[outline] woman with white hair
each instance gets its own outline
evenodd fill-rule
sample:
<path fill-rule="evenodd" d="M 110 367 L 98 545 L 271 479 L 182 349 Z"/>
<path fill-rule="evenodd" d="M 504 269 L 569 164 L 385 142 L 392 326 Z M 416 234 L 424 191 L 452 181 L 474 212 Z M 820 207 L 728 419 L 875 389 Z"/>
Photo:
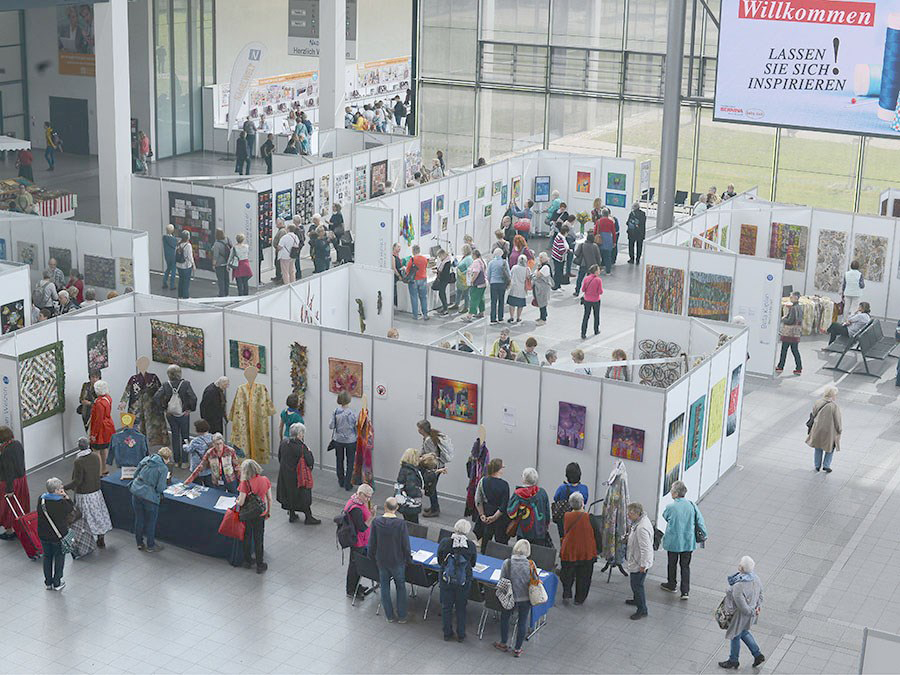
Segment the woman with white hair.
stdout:
<path fill-rule="evenodd" d="M 453 621 L 454 607 L 456 612 L 456 641 L 464 642 L 466 634 L 466 611 L 468 596 L 472 581 L 472 573 L 477 557 L 477 549 L 475 544 L 468 536 L 471 530 L 471 522 L 465 519 L 460 519 L 455 522 L 453 534 L 440 541 L 437 552 L 438 562 L 441 568 L 440 589 L 440 599 L 442 608 L 443 630 L 444 640 L 449 641 L 454 638 Z"/>
<path fill-rule="evenodd" d="M 314 466 L 314 456 L 305 443 L 305 425 L 299 421 L 290 425 L 287 438 L 282 438 L 278 450 L 279 471 L 277 479 L 276 498 L 284 510 L 289 511 L 289 522 L 296 522 L 299 518 L 297 512 L 305 513 L 305 525 L 317 525 L 322 522 L 312 516 L 311 507 L 313 482 L 312 473 Z"/>
<path fill-rule="evenodd" d="M 750 556 L 743 556 L 739 563 L 737 573 L 729 576 L 724 608 L 726 614 L 732 614 L 726 633 L 726 639 L 730 640 L 730 654 L 728 660 L 717 663 L 723 669 L 738 669 L 740 645 L 744 641 L 754 658 L 753 665 L 755 669 L 764 662 L 765 658 L 750 631 L 750 627 L 756 623 L 761 609 L 763 598 L 762 584 L 755 572 L 755 562 Z"/>
<path fill-rule="evenodd" d="M 568 500 L 571 510 L 564 515 L 563 524 L 563 535 L 560 549 L 561 571 L 560 577 L 563 587 L 563 600 L 571 599 L 573 583 L 575 588 L 574 605 L 582 605 L 589 594 L 594 564 L 597 558 L 597 541 L 589 513 L 585 511 L 585 497 L 580 491 L 570 493 Z"/>
<path fill-rule="evenodd" d="M 272 503 L 271 484 L 268 478 L 262 474 L 262 468 L 255 460 L 246 459 L 241 463 L 240 474 L 241 479 L 237 504 L 243 513 L 239 513 L 246 527 L 243 542 L 243 566 L 249 570 L 255 562 L 257 573 L 262 575 L 269 567 L 264 561 L 264 538 L 265 520 L 270 516 Z M 255 549 L 255 561 L 251 554 L 251 547 Z"/>
<path fill-rule="evenodd" d="M 371 532 L 370 527 L 378 509 L 370 503 L 374 492 L 373 487 L 366 483 L 359 485 L 355 493 L 349 498 L 342 510 L 352 525 L 356 534 L 356 540 L 350 547 L 350 552 L 346 577 L 346 593 L 348 597 L 354 597 L 359 584 L 360 576 L 356 567 L 353 552 L 365 555 Z"/>
<path fill-rule="evenodd" d="M 65 560 L 61 541 L 68 533 L 70 517 L 73 513 L 74 507 L 67 497 L 62 481 L 58 478 L 52 477 L 46 481 L 46 492 L 40 496 L 37 511 L 37 533 L 43 547 L 43 566 L 45 589 L 52 591 L 60 591 L 66 586 L 62 579 Z"/>
<path fill-rule="evenodd" d="M 165 411 L 171 434 L 171 448 L 173 452 L 175 462 L 181 469 L 186 458 L 183 449 L 183 444 L 189 439 L 189 431 L 190 413 L 196 409 L 197 403 L 197 398 L 189 382 L 182 378 L 182 368 L 176 364 L 172 364 L 167 367 L 167 382 L 154 394 L 154 402 L 157 408 Z"/>
<path fill-rule="evenodd" d="M 529 467 L 522 472 L 522 485 L 518 486 L 511 497 L 507 509 L 507 514 L 511 521 L 516 524 L 515 536 L 541 546 L 552 546 L 549 534 L 549 525 L 551 517 L 549 498 L 545 490 L 538 486 L 539 475 L 536 469 Z"/>
<path fill-rule="evenodd" d="M 807 425 L 809 433 L 805 443 L 814 449 L 814 466 L 816 473 L 823 469 L 827 474 L 832 472 L 831 465 L 835 451 L 840 451 L 840 440 L 842 432 L 842 421 L 840 409 L 836 402 L 838 390 L 835 386 L 828 385 L 825 389 L 821 398 L 813 406 Z"/>
<path fill-rule="evenodd" d="M 539 309 L 540 316 L 536 323 L 538 325 L 542 325 L 546 323 L 547 317 L 547 306 L 549 302 L 550 293 L 553 286 L 552 270 L 550 266 L 550 258 L 546 252 L 542 252 L 539 256 L 538 261 L 533 274 L 533 302 Z"/>
<path fill-rule="evenodd" d="M 109 386 L 105 380 L 99 380 L 94 383 L 94 390 L 96 397 L 91 407 L 90 430 L 90 443 L 92 449 L 99 452 L 104 475 L 108 474 L 107 465 L 107 456 L 112 436 L 115 432 L 115 427 L 111 417 L 112 403 Z"/>
<path fill-rule="evenodd" d="M 224 437 L 220 432 L 212 435 L 211 443 L 201 460 L 197 463 L 192 472 L 183 483 L 188 484 L 192 483 L 204 470 L 209 469 L 208 486 L 224 489 L 230 492 L 235 492 L 241 469 L 241 463 L 237 456 L 236 451 L 225 443 Z"/>
<path fill-rule="evenodd" d="M 509 581 L 511 585 L 515 604 L 513 608 L 501 611 L 501 640 L 492 644 L 495 648 L 503 652 L 508 652 L 509 630 L 510 619 L 515 612 L 517 616 L 517 623 L 513 656 L 519 657 L 522 651 L 522 646 L 528 630 L 528 619 L 531 607 L 529 590 L 532 573 L 532 563 L 529 559 L 531 552 L 531 545 L 526 539 L 520 539 L 514 544 L 510 558 L 504 561 L 501 568 L 500 579 Z"/>

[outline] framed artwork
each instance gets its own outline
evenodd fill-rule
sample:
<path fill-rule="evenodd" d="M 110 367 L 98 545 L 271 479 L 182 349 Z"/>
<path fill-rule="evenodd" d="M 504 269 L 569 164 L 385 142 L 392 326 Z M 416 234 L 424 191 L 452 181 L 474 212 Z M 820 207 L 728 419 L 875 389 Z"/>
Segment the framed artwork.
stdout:
<path fill-rule="evenodd" d="M 794 271 L 805 271 L 809 228 L 803 225 L 786 224 L 773 222 L 771 226 L 769 253 L 769 258 L 785 260 L 785 270 Z"/>
<path fill-rule="evenodd" d="M 292 392 L 298 396 L 299 402 L 298 410 L 303 416 L 305 413 L 305 398 L 308 382 L 308 350 L 306 346 L 302 345 L 297 342 L 293 342 L 290 347 L 290 361 L 291 367 L 290 371 Z"/>
<path fill-rule="evenodd" d="M 580 450 L 584 450 L 586 415 L 586 407 L 581 405 L 568 403 L 560 401 L 558 407 L 557 440 L 557 444 L 563 446 Z"/>
<path fill-rule="evenodd" d="M 154 362 L 166 364 L 176 364 L 182 367 L 202 372 L 205 370 L 204 347 L 204 334 L 202 329 L 155 319 L 151 319 L 151 357 Z"/>
<path fill-rule="evenodd" d="M 457 220 L 461 221 L 467 219 L 470 214 L 470 200 L 462 200 L 457 203 Z"/>
<path fill-rule="evenodd" d="M 286 190 L 278 191 L 275 196 L 275 211 L 276 217 L 287 221 L 291 220 L 293 216 L 292 205 L 292 192 L 291 188 Z"/>
<path fill-rule="evenodd" d="M 216 207 L 214 197 L 169 191 L 168 195 L 169 211 L 169 222 L 175 226 L 176 232 L 189 231 L 196 268 L 213 271 L 211 248 L 215 241 L 216 217 Z"/>
<path fill-rule="evenodd" d="M 445 203 L 444 200 L 444 195 L 442 194 L 434 197 L 434 210 L 437 214 L 437 212 L 443 212 Z"/>
<path fill-rule="evenodd" d="M 430 410 L 432 416 L 469 424 L 478 424 L 478 386 L 474 384 L 433 376 L 431 376 L 431 401 Z"/>
<path fill-rule="evenodd" d="M 855 234 L 854 239 L 853 260 L 859 261 L 859 270 L 864 280 L 878 283 L 883 282 L 888 252 L 888 241 L 886 237 L 864 234 Z"/>
<path fill-rule="evenodd" d="M 118 259 L 119 261 L 119 280 L 122 285 L 127 287 L 134 285 L 133 260 L 132 258 L 122 257 Z"/>
<path fill-rule="evenodd" d="M 492 214 L 492 204 L 485 204 L 483 210 L 483 214 L 484 218 L 490 218 Z"/>
<path fill-rule="evenodd" d="M 642 462 L 643 458 L 645 431 L 639 429 L 613 423 L 612 429 L 611 456 L 638 462 Z"/>
<path fill-rule="evenodd" d="M 486 185 L 478 185 L 476 192 L 476 200 L 481 200 L 485 198 L 486 190 Z"/>
<path fill-rule="evenodd" d="M 643 308 L 647 310 L 680 315 L 683 309 L 684 279 L 684 270 L 668 267 L 647 264 L 645 274 L 645 284 Z"/>
<path fill-rule="evenodd" d="M 607 189 L 609 190 L 626 191 L 626 183 L 627 179 L 626 174 L 611 172 L 607 174 Z"/>
<path fill-rule="evenodd" d="M 814 287 L 819 290 L 827 292 L 840 293 L 845 269 L 845 254 L 848 236 L 846 232 L 822 229 L 820 233 L 817 245 L 816 264 L 814 272 Z"/>
<path fill-rule="evenodd" d="M 728 412 L 726 427 L 726 437 L 735 433 L 737 425 L 737 411 L 740 387 L 740 382 L 742 366 L 738 365 L 733 371 L 731 377 L 731 385 L 729 393 Z"/>
<path fill-rule="evenodd" d="M 332 211 L 331 202 L 331 178 L 330 174 L 325 174 L 320 177 L 319 184 L 319 213 L 327 220 L 328 214 Z"/>
<path fill-rule="evenodd" d="M 623 208 L 627 206 L 626 195 L 623 193 L 605 192 L 605 203 L 607 206 L 614 207 Z"/>
<path fill-rule="evenodd" d="M 501 197 L 500 202 L 502 206 L 508 205 L 508 200 L 509 194 L 508 185 L 504 184 L 501 188 Z"/>
<path fill-rule="evenodd" d="M 24 299 L 4 304 L 0 309 L 0 334 L 6 334 L 24 327 Z"/>
<path fill-rule="evenodd" d="M 369 194 L 373 194 L 377 191 L 379 184 L 386 184 L 388 181 L 388 164 L 386 159 L 378 162 L 373 162 L 371 166 L 370 187 Z"/>
<path fill-rule="evenodd" d="M 756 225 L 748 224 L 741 224 L 740 230 L 739 253 L 745 255 L 755 255 L 756 251 L 758 228 Z"/>
<path fill-rule="evenodd" d="M 492 196 L 494 196 L 500 193 L 502 185 L 502 180 L 495 180 L 492 185 Z"/>
<path fill-rule="evenodd" d="M 685 472 L 700 459 L 702 445 L 703 425 L 705 410 L 706 395 L 702 395 L 690 406 L 689 413 L 687 443 L 685 461 Z"/>
<path fill-rule="evenodd" d="M 294 210 L 296 215 L 300 216 L 301 222 L 305 225 L 312 222 L 312 217 L 315 213 L 314 194 L 314 178 L 310 178 L 301 180 L 295 183 L 294 193 Z"/>
<path fill-rule="evenodd" d="M 101 370 L 109 366 L 108 342 L 107 329 L 102 330 L 86 335 L 87 353 L 87 363 L 89 371 L 93 369 Z"/>
<path fill-rule="evenodd" d="M 591 194 L 591 188 L 592 176 L 590 171 L 586 170 L 576 170 L 575 191 L 576 193 L 587 194 Z"/>
<path fill-rule="evenodd" d="M 432 219 L 433 215 L 432 206 L 432 199 L 428 199 L 420 202 L 420 235 L 424 236 L 432 233 Z"/>
<path fill-rule="evenodd" d="M 448 216 L 442 216 L 441 219 L 441 232 L 446 232 L 448 229 Z"/>
<path fill-rule="evenodd" d="M 23 427 L 39 422 L 65 410 L 65 372 L 62 342 L 56 342 L 18 356 L 19 372 L 19 383 L 20 411 Z"/>
<path fill-rule="evenodd" d="M 534 199 L 535 203 L 542 203 L 550 201 L 550 176 L 535 176 L 534 193 Z"/>
<path fill-rule="evenodd" d="M 72 254 L 70 249 L 50 246 L 49 249 L 49 258 L 56 259 L 57 268 L 61 270 L 66 277 L 69 277 L 72 266 Z"/>
<path fill-rule="evenodd" d="M 37 247 L 35 244 L 23 241 L 17 241 L 17 261 L 28 265 L 33 270 L 37 270 Z"/>
<path fill-rule="evenodd" d="M 351 208 L 353 202 L 352 181 L 352 173 L 349 171 L 338 173 L 335 174 L 334 193 L 334 202 L 340 204 L 344 212 Z"/>
<path fill-rule="evenodd" d="M 355 168 L 354 173 L 354 202 L 359 203 L 368 200 L 367 167 L 364 165 Z"/>
<path fill-rule="evenodd" d="M 116 259 L 90 255 L 86 254 L 84 257 L 84 268 L 83 273 L 85 286 L 91 286 L 114 290 L 117 286 L 117 268 Z"/>
<path fill-rule="evenodd" d="M 511 178 L 511 199 L 517 204 L 521 206 L 522 188 L 522 180 L 521 176 Z"/>
<path fill-rule="evenodd" d="M 260 374 L 266 374 L 266 350 L 265 346 L 234 340 L 229 340 L 229 345 L 230 367 L 243 370 L 250 366 L 256 367 Z"/>
<path fill-rule="evenodd" d="M 258 199 L 257 203 L 258 209 L 258 235 L 261 248 L 267 248 L 271 246 L 273 219 L 272 190 L 262 192 L 258 193 Z"/>
<path fill-rule="evenodd" d="M 688 306 L 688 316 L 721 321 L 728 321 L 732 292 L 732 277 L 723 275 L 691 271 L 690 276 Z"/>
<path fill-rule="evenodd" d="M 723 419 L 725 400 L 726 379 L 724 377 L 714 385 L 710 392 L 710 398 L 709 415 L 707 423 L 707 434 L 706 448 L 710 448 L 718 441 L 722 438 L 723 426 Z"/>
<path fill-rule="evenodd" d="M 404 167 L 405 179 L 403 183 L 404 186 L 414 179 L 414 174 L 421 169 L 422 164 L 421 151 L 420 149 L 414 149 L 404 153 Z"/>
<path fill-rule="evenodd" d="M 363 364 L 359 362 L 330 357 L 328 360 L 329 370 L 329 391 L 333 393 L 339 393 L 346 390 L 352 397 L 362 397 L 363 393 Z"/>
<path fill-rule="evenodd" d="M 684 422 L 685 414 L 681 413 L 669 423 L 668 427 L 664 482 L 662 492 L 663 496 L 669 493 L 674 482 L 680 479 L 685 446 L 684 429 Z"/>

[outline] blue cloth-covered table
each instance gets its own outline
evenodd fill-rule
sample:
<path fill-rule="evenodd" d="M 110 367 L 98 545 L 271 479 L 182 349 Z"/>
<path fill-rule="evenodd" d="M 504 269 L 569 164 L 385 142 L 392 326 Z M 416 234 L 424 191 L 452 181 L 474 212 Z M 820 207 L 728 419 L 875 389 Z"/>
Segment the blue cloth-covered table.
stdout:
<path fill-rule="evenodd" d="M 206 555 L 223 558 L 235 566 L 242 563 L 242 551 L 241 542 L 223 536 L 217 532 L 225 512 L 213 508 L 220 496 L 235 496 L 225 491 L 211 487 L 195 499 L 162 494 L 156 531 L 156 538 L 175 546 Z M 134 515 L 129 487 L 131 481 L 120 479 L 121 470 L 102 478 L 101 489 L 108 507 L 113 527 L 134 532 Z"/>
<path fill-rule="evenodd" d="M 541 605 L 532 607 L 529 628 L 533 628 L 541 619 L 545 617 L 554 603 L 559 581 L 558 577 L 551 571 L 538 570 L 548 596 L 548 601 Z M 497 581 L 491 579 L 492 574 L 502 567 L 504 560 L 480 554 L 475 561 L 488 567 L 480 572 L 473 570 L 473 580 L 496 587 Z M 437 552 L 438 543 L 429 540 L 410 536 L 410 547 L 413 554 L 419 550 L 425 550 L 432 553 L 432 560 L 425 563 L 414 562 L 432 570 L 440 571 L 440 567 L 437 563 L 435 556 Z"/>

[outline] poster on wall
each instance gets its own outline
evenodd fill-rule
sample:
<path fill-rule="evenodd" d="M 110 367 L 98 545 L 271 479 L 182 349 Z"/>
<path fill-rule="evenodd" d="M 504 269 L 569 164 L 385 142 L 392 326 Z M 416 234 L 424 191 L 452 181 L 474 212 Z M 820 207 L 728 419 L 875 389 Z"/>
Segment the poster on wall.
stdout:
<path fill-rule="evenodd" d="M 93 4 L 81 3 L 56 6 L 59 74 L 68 75 L 95 76 L 95 41 Z"/>
<path fill-rule="evenodd" d="M 432 218 L 433 214 L 432 209 L 432 199 L 428 199 L 420 202 L 420 235 L 427 235 L 432 233 Z"/>
<path fill-rule="evenodd" d="M 617 424 L 612 424 L 611 456 L 617 457 L 638 462 L 643 462 L 644 441 L 645 433 L 644 430 Z"/>
<path fill-rule="evenodd" d="M 289 189 L 277 192 L 275 198 L 275 213 L 277 218 L 280 218 L 287 222 L 291 220 L 293 216 L 292 207 L 292 191 Z"/>
<path fill-rule="evenodd" d="M 478 388 L 476 384 L 468 383 L 439 377 L 431 376 L 431 400 L 430 411 L 432 416 L 469 424 L 478 424 Z"/>
<path fill-rule="evenodd" d="M 843 0 L 743 0 L 722 3 L 719 35 L 714 120 L 794 127 L 900 138 L 900 118 L 897 113 L 898 87 L 900 80 L 900 18 L 894 0 L 871 0 L 867 2 Z"/>
<path fill-rule="evenodd" d="M 169 222 L 175 226 L 177 232 L 188 231 L 190 236 L 196 268 L 213 271 L 211 248 L 215 240 L 216 219 L 215 200 L 212 196 L 202 196 L 170 191 L 168 195 L 169 211 Z"/>
<path fill-rule="evenodd" d="M 614 172 L 607 173 L 607 190 L 626 191 L 627 178 L 626 174 Z"/>
<path fill-rule="evenodd" d="M 495 196 L 500 193 L 502 186 L 502 180 L 495 180 L 492 184 L 492 196 Z"/>
<path fill-rule="evenodd" d="M 521 201 L 522 193 L 522 180 L 521 176 L 511 178 L 511 200 L 519 206 L 523 203 Z"/>
<path fill-rule="evenodd" d="M 590 195 L 591 194 L 592 178 L 590 170 L 576 170 L 575 183 L 575 193 Z"/>
<path fill-rule="evenodd" d="M 314 198 L 314 190 L 315 178 L 308 178 L 296 182 L 294 191 L 295 193 L 294 206 L 296 215 L 300 216 L 301 222 L 305 225 L 312 222 L 312 217 L 315 213 Z"/>
<path fill-rule="evenodd" d="M 437 213 L 444 211 L 445 199 L 443 193 L 434 197 L 434 212 Z"/>
<path fill-rule="evenodd" d="M 534 202 L 539 203 L 550 202 L 550 176 L 535 176 L 534 193 Z"/>
<path fill-rule="evenodd" d="M 712 387 L 710 394 L 710 399 L 709 414 L 707 426 L 707 438 L 706 447 L 710 448 L 722 437 L 725 397 L 726 379 L 724 377 Z"/>
<path fill-rule="evenodd" d="M 558 405 L 557 440 L 558 445 L 580 450 L 584 449 L 586 419 L 586 406 L 564 402 L 560 401 Z"/>
<path fill-rule="evenodd" d="M 737 423 L 737 413 L 740 385 L 740 381 L 742 366 L 739 365 L 732 371 L 730 393 L 729 391 L 728 412 L 726 430 L 726 436 L 730 436 L 736 431 Z"/>
<path fill-rule="evenodd" d="M 668 428 L 664 483 L 662 493 L 664 497 L 671 491 L 672 484 L 681 478 L 681 471 L 685 445 L 684 430 L 684 422 L 685 414 L 681 413 L 669 423 Z"/>
<path fill-rule="evenodd" d="M 705 409 L 706 396 L 702 395 L 690 406 L 689 415 L 687 443 L 685 459 L 685 472 L 699 460 L 702 447 L 703 424 Z"/>
<path fill-rule="evenodd" d="M 258 193 L 258 235 L 261 248 L 267 248 L 271 246 L 273 219 L 272 190 Z"/>
<path fill-rule="evenodd" d="M 606 206 L 618 208 L 625 208 L 627 205 L 626 195 L 623 193 L 605 192 L 605 202 Z"/>

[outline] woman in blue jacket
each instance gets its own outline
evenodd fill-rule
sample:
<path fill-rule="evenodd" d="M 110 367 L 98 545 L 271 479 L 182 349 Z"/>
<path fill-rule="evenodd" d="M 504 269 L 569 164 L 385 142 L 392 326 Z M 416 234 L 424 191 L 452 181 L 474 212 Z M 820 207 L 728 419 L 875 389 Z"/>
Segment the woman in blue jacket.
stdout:
<path fill-rule="evenodd" d="M 161 447 L 157 454 L 146 457 L 138 464 L 130 489 L 135 518 L 134 529 L 138 551 L 157 552 L 163 548 L 155 542 L 155 531 L 161 497 L 166 488 L 169 471 L 168 465 L 172 463 L 172 451 L 166 447 Z M 144 539 L 145 535 L 147 543 L 145 548 Z"/>

